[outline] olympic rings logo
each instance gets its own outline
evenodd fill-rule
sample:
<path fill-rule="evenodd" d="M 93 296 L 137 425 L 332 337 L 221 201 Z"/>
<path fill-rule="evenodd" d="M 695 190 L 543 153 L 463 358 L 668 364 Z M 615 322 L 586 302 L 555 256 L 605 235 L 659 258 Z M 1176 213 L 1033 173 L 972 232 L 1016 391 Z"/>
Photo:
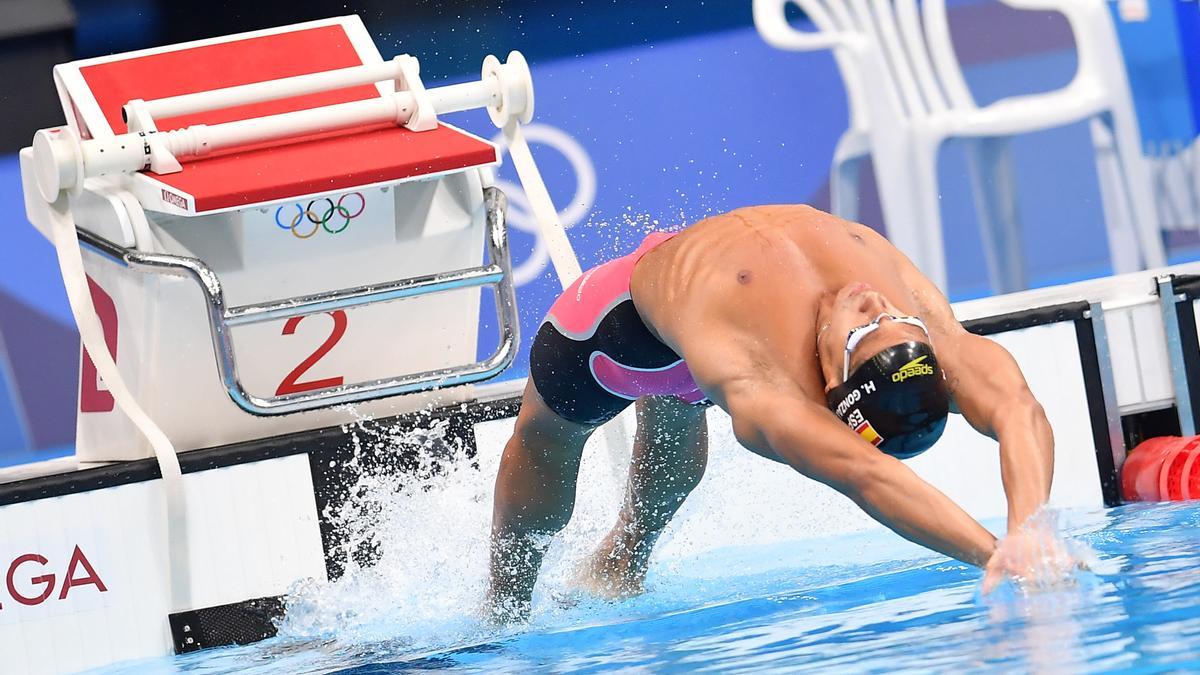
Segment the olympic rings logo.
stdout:
<path fill-rule="evenodd" d="M 575 178 L 575 192 L 564 208 L 559 211 L 559 218 L 565 228 L 571 228 L 584 220 L 593 207 L 597 192 L 597 179 L 593 162 L 584 148 L 572 137 L 556 127 L 539 123 L 535 123 L 523 127 L 528 143 L 546 145 L 558 151 L 569 163 Z M 549 251 L 543 239 L 527 199 L 519 185 L 503 179 L 497 179 L 497 184 L 507 195 L 509 208 L 506 221 L 512 227 L 536 238 L 533 249 L 526 260 L 514 264 L 513 271 L 514 284 L 519 287 L 538 279 L 550 263 Z M 499 134 L 491 140 L 500 147 L 502 154 L 507 152 L 503 134 Z"/>
<path fill-rule="evenodd" d="M 362 214 L 365 209 L 365 198 L 360 192 L 343 194 L 335 201 L 330 198 L 323 198 L 309 201 L 305 207 L 298 203 L 279 206 L 275 213 L 275 224 L 281 229 L 289 231 L 298 239 L 307 239 L 313 237 L 319 230 L 323 229 L 330 234 L 336 235 L 346 230 L 352 220 Z M 288 224 L 281 220 L 281 215 L 290 210 L 290 206 L 294 206 L 297 211 Z M 312 225 L 311 229 L 306 232 L 302 232 L 301 225 L 306 222 Z M 355 197 L 359 201 L 357 205 L 352 204 Z"/>

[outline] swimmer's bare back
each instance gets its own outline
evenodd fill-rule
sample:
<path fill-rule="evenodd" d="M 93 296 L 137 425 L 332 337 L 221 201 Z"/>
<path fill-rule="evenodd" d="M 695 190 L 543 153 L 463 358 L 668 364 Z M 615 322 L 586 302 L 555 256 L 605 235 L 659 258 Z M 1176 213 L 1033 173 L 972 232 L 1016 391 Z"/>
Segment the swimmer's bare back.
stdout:
<path fill-rule="evenodd" d="M 932 316 L 935 324 L 953 320 L 942 297 L 887 240 L 871 229 L 803 205 L 748 207 L 702 220 L 644 256 L 633 273 L 630 291 L 640 315 L 657 336 L 686 360 L 697 375 L 697 381 L 714 402 L 724 407 L 721 390 L 730 382 L 750 377 L 764 381 L 785 381 L 799 388 L 805 397 L 823 405 L 825 383 L 816 351 L 816 314 L 821 298 L 851 283 L 864 282 L 891 299 L 906 313 Z"/>

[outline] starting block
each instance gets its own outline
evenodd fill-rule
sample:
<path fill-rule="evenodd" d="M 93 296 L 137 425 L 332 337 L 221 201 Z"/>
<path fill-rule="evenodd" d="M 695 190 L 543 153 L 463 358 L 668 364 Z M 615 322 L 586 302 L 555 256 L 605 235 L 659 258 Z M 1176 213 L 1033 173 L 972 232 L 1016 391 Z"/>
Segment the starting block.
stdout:
<path fill-rule="evenodd" d="M 358 17 L 346 17 L 59 65 L 53 72 L 69 125 L 40 132 L 20 157 L 29 217 L 53 242 L 55 208 L 76 225 L 88 292 L 116 370 L 144 411 L 179 452 L 344 423 L 361 416 L 395 415 L 423 405 L 469 400 L 470 384 L 497 375 L 511 362 L 519 342 L 504 225 L 504 197 L 491 183 L 497 147 L 438 119 L 439 114 L 487 106 L 499 126 L 532 113 L 533 94 L 527 66 L 515 51 L 504 64 L 489 56 L 480 81 L 426 90 L 415 58 L 406 55 L 384 62 Z M 98 342 L 84 332 L 77 447 L 79 462 L 110 462 L 151 456 L 152 449 L 114 398 L 113 383 L 95 365 Z M 476 360 L 480 286 L 495 287 L 501 337 L 495 354 Z M 83 281 L 63 266 L 68 288 Z M 342 404 L 362 404 L 353 414 Z"/>
<path fill-rule="evenodd" d="M 357 15 L 61 64 L 53 73 L 68 125 L 39 131 L 19 158 L 29 220 L 54 244 L 82 344 L 76 454 L 69 466 L 37 467 L 0 480 L 0 550 L 10 583 L 0 601 L 0 669 L 16 672 L 67 671 L 226 643 L 225 625 L 253 626 L 236 641 L 264 638 L 288 585 L 304 578 L 327 579 L 341 573 L 325 508 L 346 497 L 344 424 L 420 411 L 442 416 L 479 396 L 473 385 L 500 374 L 512 362 L 520 341 L 505 223 L 506 197 L 493 183 L 498 147 L 441 120 L 445 114 L 483 107 L 500 129 L 560 276 L 569 283 L 579 268 L 522 133 L 535 105 L 531 76 L 520 52 L 485 59 L 477 81 L 426 89 L 417 59 L 406 54 L 384 61 Z M 477 356 L 481 289 L 493 289 L 500 336 L 492 354 Z M 47 564 L 63 566 L 60 603 L 36 588 Z M 121 637 L 67 649 L 50 636 L 68 625 L 70 633 Z"/>

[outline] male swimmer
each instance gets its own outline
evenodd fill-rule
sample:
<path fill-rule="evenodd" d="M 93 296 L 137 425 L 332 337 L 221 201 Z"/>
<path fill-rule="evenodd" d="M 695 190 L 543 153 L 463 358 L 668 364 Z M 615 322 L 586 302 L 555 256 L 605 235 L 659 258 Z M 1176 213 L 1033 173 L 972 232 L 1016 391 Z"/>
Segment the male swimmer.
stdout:
<path fill-rule="evenodd" d="M 1049 497 L 1053 464 L 1053 431 L 1014 360 L 1001 346 L 963 330 L 943 295 L 888 241 L 870 229 L 805 206 L 761 206 L 708 218 L 678 233 L 651 233 L 635 252 L 584 273 L 554 304 L 533 342 L 528 383 L 512 437 L 503 453 L 495 490 L 489 609 L 501 621 L 527 617 L 533 588 L 551 535 L 565 527 L 572 513 L 583 444 L 594 429 L 636 401 L 637 430 L 626 494 L 616 523 L 592 559 L 586 581 L 593 590 L 615 597 L 640 593 L 653 543 L 704 474 L 707 456 L 706 406 L 717 405 L 730 415 L 737 440 L 753 452 L 782 463 L 845 494 L 871 516 L 909 540 L 986 570 L 985 589 L 1006 576 L 1028 573 L 1028 551 L 1040 544 L 1019 528 Z M 999 441 L 1002 480 L 1008 501 L 1008 534 L 1004 546 L 957 505 L 898 460 L 926 451 L 942 434 L 950 410 L 962 414 L 976 430 Z"/>

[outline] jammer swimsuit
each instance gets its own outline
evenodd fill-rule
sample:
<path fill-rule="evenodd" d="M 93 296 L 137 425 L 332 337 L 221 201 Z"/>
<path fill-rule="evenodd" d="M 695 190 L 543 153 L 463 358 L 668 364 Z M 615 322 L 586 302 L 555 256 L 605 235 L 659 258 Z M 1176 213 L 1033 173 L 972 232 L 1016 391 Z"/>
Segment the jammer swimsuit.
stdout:
<path fill-rule="evenodd" d="M 534 384 L 546 405 L 563 418 L 582 424 L 598 425 L 614 417 L 633 401 L 643 396 L 673 395 L 688 403 L 703 405 L 710 404 L 696 384 L 684 360 L 651 333 L 637 312 L 630 295 L 630 280 L 636 263 L 654 247 L 672 238 L 676 233 L 655 232 L 648 235 L 635 252 L 592 268 L 573 283 L 554 303 L 534 339 L 530 357 L 530 371 Z"/>

